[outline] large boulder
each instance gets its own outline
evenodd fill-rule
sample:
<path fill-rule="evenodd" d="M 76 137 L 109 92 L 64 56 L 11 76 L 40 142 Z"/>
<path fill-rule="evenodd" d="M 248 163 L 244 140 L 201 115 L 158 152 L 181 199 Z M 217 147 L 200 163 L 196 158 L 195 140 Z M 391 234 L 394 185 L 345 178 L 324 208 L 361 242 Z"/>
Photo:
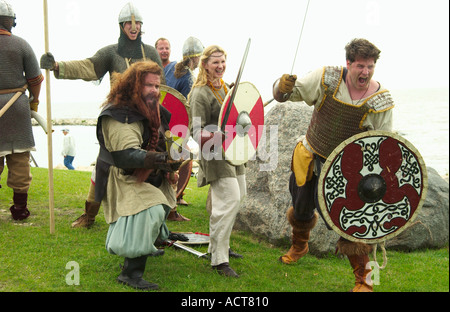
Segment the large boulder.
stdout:
<path fill-rule="evenodd" d="M 248 193 L 236 218 L 235 229 L 249 231 L 273 244 L 286 246 L 290 245 L 291 228 L 286 218 L 286 212 L 291 203 L 291 198 L 288 187 L 292 152 L 296 144 L 306 132 L 312 113 L 312 108 L 303 103 L 286 102 L 278 104 L 272 108 L 266 116 L 265 123 L 267 127 L 265 135 L 262 139 L 256 159 L 248 162 L 246 174 Z M 449 184 L 432 168 L 428 167 L 428 194 L 421 211 L 413 224 L 396 237 L 386 242 L 386 246 L 391 249 L 412 250 L 420 248 L 438 248 L 447 245 L 449 240 Z M 319 257 L 335 251 L 338 234 L 328 229 L 320 217 L 319 222 L 311 232 L 310 245 L 310 253 Z"/>

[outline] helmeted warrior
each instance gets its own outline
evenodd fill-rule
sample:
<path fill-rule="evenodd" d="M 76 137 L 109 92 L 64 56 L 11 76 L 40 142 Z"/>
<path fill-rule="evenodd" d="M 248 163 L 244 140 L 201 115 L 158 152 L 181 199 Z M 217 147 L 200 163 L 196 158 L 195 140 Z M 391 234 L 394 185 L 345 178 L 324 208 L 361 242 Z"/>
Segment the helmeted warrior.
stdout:
<path fill-rule="evenodd" d="M 41 58 L 41 68 L 53 70 L 56 78 L 61 79 L 82 79 L 88 81 L 92 81 L 101 80 L 108 71 L 111 83 L 113 83 L 113 73 L 123 73 L 132 63 L 144 60 L 150 60 L 155 62 L 162 67 L 160 58 L 155 48 L 149 45 L 142 43 L 141 36 L 142 34 L 141 27 L 143 20 L 142 16 L 137 9 L 132 3 L 127 3 L 122 9 L 119 14 L 118 20 L 120 31 L 118 43 L 107 46 L 97 51 L 94 56 L 83 60 L 71 61 L 57 62 L 51 53 L 44 54 Z M 85 203 L 85 212 L 71 225 L 74 227 L 91 227 L 99 210 L 100 203 L 95 200 L 95 185 L 91 183 L 88 197 Z M 161 82 L 165 84 L 164 75 Z"/>
<path fill-rule="evenodd" d="M 291 101 L 303 101 L 314 108 L 310 124 L 305 137 L 298 143 L 294 150 L 291 167 L 292 171 L 289 186 L 292 198 L 292 205 L 287 211 L 287 218 L 292 228 L 292 246 L 286 254 L 280 257 L 280 261 L 286 264 L 290 264 L 297 261 L 309 251 L 308 243 L 311 230 L 315 227 L 318 217 L 315 208 L 319 208 L 317 197 L 317 183 L 321 168 L 323 163 L 333 150 L 342 142 L 355 134 L 369 130 L 392 130 L 392 115 L 393 101 L 388 91 L 372 78 L 376 62 L 379 58 L 380 50 L 368 41 L 364 39 L 354 39 L 346 47 L 347 67 L 325 67 L 312 72 L 298 81 L 296 76 L 286 74 L 274 83 L 273 91 L 274 97 L 278 102 Z M 338 251 L 347 256 L 353 269 L 356 281 L 353 291 L 373 291 L 371 280 L 367 276 L 370 271 L 368 254 L 372 248 L 369 244 L 353 242 L 340 238 L 338 242 Z"/>
<path fill-rule="evenodd" d="M 30 110 L 37 111 L 38 107 L 41 84 L 44 78 L 39 67 L 38 61 L 30 45 L 23 39 L 12 34 L 12 28 L 16 26 L 15 20 L 16 16 L 10 4 L 1 0 L 0 7 L 0 109 L 4 108 L 10 102 L 16 93 L 21 94 L 0 118 L 0 174 L 4 171 L 5 159 L 8 167 L 7 185 L 14 190 L 13 204 L 10 208 L 13 219 L 18 220 L 24 220 L 31 214 L 27 207 L 28 197 L 28 192 L 32 179 L 30 168 L 30 151 L 35 150 L 35 144 L 32 129 Z M 30 97 L 24 93 L 28 89 Z"/>
<path fill-rule="evenodd" d="M 177 90 L 187 98 L 189 93 L 191 90 L 194 83 L 194 75 L 192 71 L 198 67 L 199 61 L 204 48 L 200 40 L 194 37 L 190 37 L 184 42 L 182 50 L 183 57 L 182 61 L 178 62 L 172 62 L 168 64 L 165 68 L 166 77 L 167 85 Z"/>
<path fill-rule="evenodd" d="M 195 77 L 193 72 L 198 66 L 200 58 L 203 52 L 204 48 L 200 40 L 194 37 L 190 37 L 184 42 L 182 50 L 183 58 L 180 62 L 172 61 L 164 69 L 166 77 L 166 82 L 168 86 L 178 91 L 186 98 L 190 92 L 194 83 Z M 177 210 L 177 206 L 171 210 L 167 220 L 178 221 L 188 221 L 191 220 L 182 215 Z M 187 202 L 183 198 L 183 194 L 180 194 L 177 199 L 177 203 L 183 205 L 187 205 Z M 162 38 L 158 40 L 168 40 Z"/>
<path fill-rule="evenodd" d="M 124 71 L 134 62 L 144 60 L 151 60 L 162 66 L 159 56 L 155 48 L 149 45 L 142 43 L 141 38 L 142 33 L 141 26 L 143 23 L 143 18 L 137 9 L 131 2 L 124 6 L 119 14 L 118 20 L 120 31 L 118 43 L 109 45 L 97 51 L 94 56 L 84 60 L 74 61 L 62 61 L 56 62 L 51 53 L 44 54 L 41 58 L 41 67 L 47 69 L 54 70 L 55 77 L 59 79 L 81 79 L 89 81 L 101 80 L 108 71 L 111 77 L 114 72 L 120 73 Z"/>

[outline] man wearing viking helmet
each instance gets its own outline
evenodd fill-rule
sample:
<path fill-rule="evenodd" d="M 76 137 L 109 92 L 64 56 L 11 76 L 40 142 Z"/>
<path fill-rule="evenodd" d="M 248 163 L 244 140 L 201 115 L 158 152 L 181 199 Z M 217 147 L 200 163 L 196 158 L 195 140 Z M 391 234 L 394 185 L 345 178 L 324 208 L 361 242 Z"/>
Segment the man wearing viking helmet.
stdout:
<path fill-rule="evenodd" d="M 179 62 L 174 61 L 167 64 L 164 69 L 167 85 L 172 88 L 178 91 L 186 98 L 190 92 L 194 83 L 195 79 L 193 71 L 198 67 L 201 55 L 202 55 L 204 48 L 200 40 L 191 36 L 184 42 L 182 50 L 183 59 Z M 191 220 L 181 215 L 174 207 L 168 217 L 168 220 L 179 221 L 184 221 Z M 189 205 L 183 198 L 183 191 L 177 196 L 177 204 L 182 205 Z M 160 47 L 164 45 L 160 42 L 168 42 L 168 39 L 161 38 L 156 41 L 155 47 L 159 43 L 157 50 L 162 58 Z"/>
<path fill-rule="evenodd" d="M 0 109 L 2 113 L 0 119 L 0 176 L 4 169 L 5 161 L 8 167 L 7 185 L 13 189 L 13 204 L 10 208 L 11 213 L 14 220 L 24 220 L 31 214 L 27 206 L 28 192 L 32 179 L 30 168 L 30 151 L 35 150 L 35 146 L 30 115 L 31 109 L 37 112 L 41 85 L 44 78 L 39 67 L 38 61 L 30 45 L 23 39 L 12 34 L 12 28 L 16 26 L 15 20 L 16 16 L 11 6 L 5 0 L 0 0 Z M 29 89 L 30 99 L 24 92 Z"/>
<path fill-rule="evenodd" d="M 292 171 L 289 184 L 293 205 L 287 211 L 287 218 L 292 228 L 292 246 L 286 254 L 280 257 L 281 263 L 290 264 L 296 262 L 308 252 L 308 243 L 310 232 L 316 224 L 318 217 L 315 207 L 320 212 L 317 195 L 317 183 L 323 163 L 333 150 L 343 141 L 358 133 L 370 130 L 392 130 L 392 109 L 394 105 L 389 92 L 381 86 L 379 82 L 372 79 L 377 61 L 381 51 L 366 39 L 354 39 L 345 46 L 347 67 L 325 67 L 312 72 L 299 80 L 295 75 L 284 75 L 274 83 L 273 90 L 274 99 L 280 102 L 291 101 L 302 101 L 315 108 L 305 137 L 301 139 L 294 150 L 291 167 Z M 338 251 L 347 256 L 353 269 L 355 277 L 355 286 L 352 291 L 374 291 L 369 274 L 370 270 L 368 254 L 371 250 L 371 245 L 359 242 L 352 242 L 341 237 L 337 243 Z"/>
<path fill-rule="evenodd" d="M 111 83 L 113 82 L 113 73 L 123 73 L 131 64 L 139 61 L 148 60 L 154 61 L 162 68 L 161 60 L 155 48 L 149 45 L 143 43 L 141 39 L 143 19 L 136 7 L 131 3 L 127 3 L 122 9 L 119 14 L 118 20 L 120 31 L 118 43 L 109 45 L 97 51 L 94 56 L 83 60 L 56 62 L 54 57 L 50 52 L 41 56 L 41 68 L 52 70 L 57 79 L 82 79 L 86 81 L 94 81 L 101 80 L 107 72 L 109 72 Z M 95 217 L 98 213 L 100 206 L 100 202 L 95 201 L 95 185 L 90 182 L 90 190 L 85 205 L 85 212 L 76 220 L 72 223 L 72 227 L 91 227 L 95 221 Z M 164 76 L 162 76 L 162 83 L 165 84 Z M 177 199 L 173 199 L 175 205 Z"/>
<path fill-rule="evenodd" d="M 172 62 L 167 65 L 164 70 L 165 72 L 167 85 L 177 90 L 186 98 L 187 98 L 190 91 L 194 83 L 195 78 L 193 72 L 198 66 L 200 58 L 203 52 L 204 48 L 200 40 L 194 37 L 190 37 L 184 42 L 182 50 L 183 57 L 182 61 L 178 62 Z"/>

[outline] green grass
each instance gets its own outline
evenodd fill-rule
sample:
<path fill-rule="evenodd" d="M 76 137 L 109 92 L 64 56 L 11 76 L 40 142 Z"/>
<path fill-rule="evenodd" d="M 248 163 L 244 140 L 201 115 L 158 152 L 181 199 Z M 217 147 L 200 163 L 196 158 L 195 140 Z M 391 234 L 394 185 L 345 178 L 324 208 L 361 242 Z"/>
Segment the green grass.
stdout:
<path fill-rule="evenodd" d="M 54 170 L 55 233 L 50 235 L 48 204 L 48 170 L 40 168 L 32 168 L 33 180 L 29 195 L 30 217 L 23 221 L 13 221 L 8 210 L 12 203 L 12 190 L 6 186 L 7 168 L 0 182 L 3 187 L 0 191 L 0 292 L 132 292 L 137 291 L 116 282 L 124 258 L 108 254 L 104 246 L 108 226 L 105 222 L 102 208 L 92 229 L 72 229 L 69 224 L 82 213 L 89 185 L 90 172 Z M 320 259 L 308 254 L 296 264 L 288 266 L 276 261 L 290 246 L 274 246 L 246 232 L 234 231 L 231 238 L 231 248 L 244 255 L 244 259 L 230 259 L 231 266 L 241 275 L 239 279 L 225 278 L 212 271 L 209 261 L 172 247 L 165 249 L 165 256 L 148 258 L 144 279 L 160 284 L 160 292 L 345 292 L 352 288 L 354 279 L 348 260 L 331 255 Z M 388 250 L 388 266 L 380 272 L 379 285 L 374 286 L 376 292 L 449 292 L 449 255 L 448 247 L 437 250 L 423 250 L 407 253 Z M 187 207 L 179 207 L 179 211 L 193 221 L 187 222 L 168 222 L 169 229 L 174 232 L 208 232 L 208 215 L 205 208 L 207 188 L 197 188 L 195 179 L 191 178 L 184 198 L 191 204 Z M 65 277 L 71 274 L 73 267 L 65 267 L 71 260 L 79 264 L 80 285 L 68 285 Z M 193 247 L 206 253 L 207 246 Z"/>

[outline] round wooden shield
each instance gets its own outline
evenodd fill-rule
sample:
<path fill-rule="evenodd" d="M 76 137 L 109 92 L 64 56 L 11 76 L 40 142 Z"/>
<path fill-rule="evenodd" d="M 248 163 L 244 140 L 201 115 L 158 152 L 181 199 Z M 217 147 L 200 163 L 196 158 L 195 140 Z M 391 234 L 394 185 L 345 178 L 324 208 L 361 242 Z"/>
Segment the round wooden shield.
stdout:
<path fill-rule="evenodd" d="M 209 244 L 210 240 L 210 238 L 209 234 L 197 233 L 180 233 L 184 235 L 188 238 L 188 241 L 176 241 L 179 243 L 186 245 L 196 245 Z"/>
<path fill-rule="evenodd" d="M 322 169 L 318 183 L 318 196 L 320 208 L 326 222 L 331 227 L 342 237 L 355 242 L 363 242 L 371 244 L 385 241 L 398 235 L 410 225 L 418 215 L 426 196 L 428 184 L 426 166 L 420 154 L 412 144 L 400 136 L 386 131 L 368 131 L 351 137 L 340 144 L 328 157 Z"/>
<path fill-rule="evenodd" d="M 186 99 L 180 92 L 172 88 L 165 85 L 161 85 L 160 88 L 161 97 L 160 98 L 160 104 L 166 108 L 171 114 L 171 119 L 169 125 L 170 130 L 174 137 L 180 138 L 187 139 L 186 137 L 189 133 L 190 121 L 190 110 L 187 104 Z"/>
<path fill-rule="evenodd" d="M 254 85 L 248 82 L 244 82 L 239 84 L 237 92 L 234 99 L 228 119 L 225 124 L 225 131 L 227 136 L 222 144 L 224 157 L 231 164 L 236 166 L 244 164 L 255 156 L 257 148 L 262 136 L 264 128 L 264 107 L 262 99 L 258 91 Z M 222 127 L 224 116 L 228 106 L 230 97 L 232 90 L 230 90 L 227 95 L 222 106 L 219 118 L 219 128 Z"/>

